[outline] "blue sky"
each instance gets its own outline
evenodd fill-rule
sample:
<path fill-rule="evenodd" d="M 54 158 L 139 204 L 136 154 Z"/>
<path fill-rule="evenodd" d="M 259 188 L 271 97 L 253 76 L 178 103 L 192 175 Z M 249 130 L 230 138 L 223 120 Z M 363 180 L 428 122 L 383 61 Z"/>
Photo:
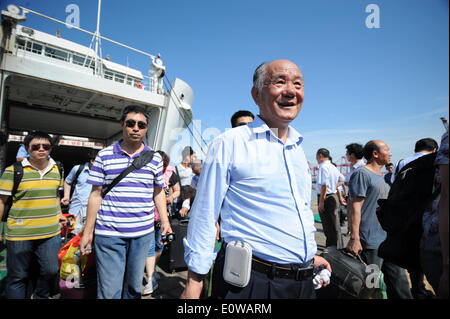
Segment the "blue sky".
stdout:
<path fill-rule="evenodd" d="M 310 161 L 314 162 L 316 149 L 327 147 L 336 161 L 345 153 L 345 145 L 354 142 L 365 143 L 371 139 L 384 139 L 391 147 L 394 162 L 411 154 L 416 140 L 430 136 L 439 142 L 444 129 L 438 117 L 448 117 L 449 87 L 448 0 L 442 0 L 281 0 L 277 1 L 255 0 L 130 1 L 103 0 L 100 33 L 105 36 L 152 54 L 161 53 L 169 79 L 181 78 L 193 88 L 195 95 L 193 106 L 194 118 L 199 121 L 202 133 L 208 128 L 216 128 L 221 132 L 230 127 L 229 118 L 237 109 L 247 109 L 257 114 L 258 110 L 250 95 L 252 73 L 261 62 L 281 58 L 290 59 L 299 65 L 305 75 L 305 99 L 301 113 L 292 124 L 304 137 L 304 148 Z M 86 0 L 35 1 L 3 1 L 2 9 L 9 3 L 18 4 L 64 21 L 69 14 L 65 11 L 68 4 L 76 4 L 80 9 L 80 28 L 95 31 L 98 1 Z M 110 55 L 112 61 L 133 67 L 147 73 L 150 62 L 148 58 L 102 41 L 102 56 Z M 53 34 L 60 27 L 63 37 L 89 46 L 91 37 L 29 14 L 26 25 Z M 369 4 L 377 4 L 380 11 L 380 28 L 366 28 L 366 18 L 372 13 L 365 10 Z M 193 142 L 195 150 L 200 147 Z"/>

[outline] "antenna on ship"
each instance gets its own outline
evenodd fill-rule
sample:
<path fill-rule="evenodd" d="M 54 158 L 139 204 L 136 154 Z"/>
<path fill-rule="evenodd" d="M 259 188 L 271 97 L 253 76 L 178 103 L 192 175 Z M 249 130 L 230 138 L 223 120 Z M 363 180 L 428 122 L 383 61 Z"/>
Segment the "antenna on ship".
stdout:
<path fill-rule="evenodd" d="M 102 76 L 103 73 L 101 60 L 102 56 L 101 45 L 100 28 L 101 6 L 101 0 L 98 0 L 98 6 L 97 23 L 96 30 L 94 34 L 90 45 L 90 49 L 92 49 L 92 46 L 95 40 L 95 49 L 94 70 L 94 74 Z"/>

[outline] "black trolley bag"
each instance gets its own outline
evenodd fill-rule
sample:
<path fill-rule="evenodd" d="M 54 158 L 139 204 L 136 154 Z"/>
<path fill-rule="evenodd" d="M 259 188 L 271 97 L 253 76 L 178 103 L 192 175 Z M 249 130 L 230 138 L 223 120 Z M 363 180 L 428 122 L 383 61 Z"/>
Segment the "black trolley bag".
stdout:
<path fill-rule="evenodd" d="M 187 218 L 182 218 L 178 219 L 174 217 L 171 221 L 171 226 L 172 230 L 175 235 L 175 239 L 169 244 L 168 249 L 169 260 L 168 263 L 170 272 L 183 271 L 187 269 L 187 266 L 184 260 L 184 248 L 183 239 L 187 236 L 187 232 L 189 219 Z"/>
<path fill-rule="evenodd" d="M 325 249 L 321 255 L 324 258 L 331 264 L 332 271 L 329 285 L 316 290 L 318 300 L 319 299 L 368 299 L 376 289 L 367 286 L 368 277 L 371 273 L 368 269 L 366 263 L 362 260 L 360 256 L 355 256 L 343 249 L 338 249 L 334 246 L 330 246 Z"/>

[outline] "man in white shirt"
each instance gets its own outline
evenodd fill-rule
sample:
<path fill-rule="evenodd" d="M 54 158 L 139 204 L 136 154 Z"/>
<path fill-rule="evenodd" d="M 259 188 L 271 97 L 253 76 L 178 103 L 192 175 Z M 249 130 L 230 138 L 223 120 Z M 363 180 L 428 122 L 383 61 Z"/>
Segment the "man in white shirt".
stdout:
<path fill-rule="evenodd" d="M 319 164 L 319 169 L 317 181 L 318 206 L 323 228 L 326 238 L 326 247 L 331 246 L 335 246 L 338 248 L 343 248 L 343 244 L 340 226 L 339 209 L 339 200 L 337 194 L 337 188 L 344 183 L 344 178 L 337 168 L 331 162 L 330 152 L 326 148 L 322 148 L 317 151 L 316 156 L 317 161 Z"/>
<path fill-rule="evenodd" d="M 430 138 L 423 138 L 416 142 L 414 151 L 415 153 L 413 156 L 400 160 L 395 167 L 393 172 L 391 176 L 391 183 L 394 183 L 397 175 L 401 170 L 404 166 L 418 158 L 425 155 L 436 152 L 438 149 L 438 144 L 434 139 Z"/>

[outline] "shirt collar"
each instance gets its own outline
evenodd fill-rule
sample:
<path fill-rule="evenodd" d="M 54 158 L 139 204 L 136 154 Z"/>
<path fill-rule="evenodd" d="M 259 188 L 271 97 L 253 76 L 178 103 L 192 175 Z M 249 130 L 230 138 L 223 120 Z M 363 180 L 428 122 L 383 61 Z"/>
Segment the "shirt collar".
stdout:
<path fill-rule="evenodd" d="M 22 162 L 21 161 L 23 167 L 29 166 L 34 167 L 29 161 L 27 156 L 26 158 L 23 159 Z M 49 166 L 53 167 L 56 163 L 50 156 L 49 161 Z"/>
<path fill-rule="evenodd" d="M 114 144 L 113 145 L 113 153 L 120 154 L 124 153 L 121 147 L 121 143 L 123 142 L 123 139 L 121 139 Z M 144 145 L 144 149 L 139 153 L 134 156 L 135 157 L 136 157 L 143 153 L 141 152 L 147 151 L 152 149 L 146 144 L 144 140 L 142 142 Z"/>
<path fill-rule="evenodd" d="M 360 167 L 365 165 L 365 163 L 363 159 L 361 159 L 357 161 L 352 167 L 355 169 L 359 168 Z"/>
<path fill-rule="evenodd" d="M 248 124 L 248 127 L 256 134 L 261 133 L 265 133 L 269 132 L 275 139 L 279 140 L 278 138 L 268 126 L 262 119 L 259 115 L 257 115 L 252 123 Z M 288 134 L 285 145 L 287 146 L 297 144 L 295 145 L 300 145 L 303 141 L 303 136 L 296 130 L 291 126 L 289 126 L 288 130 Z"/>

